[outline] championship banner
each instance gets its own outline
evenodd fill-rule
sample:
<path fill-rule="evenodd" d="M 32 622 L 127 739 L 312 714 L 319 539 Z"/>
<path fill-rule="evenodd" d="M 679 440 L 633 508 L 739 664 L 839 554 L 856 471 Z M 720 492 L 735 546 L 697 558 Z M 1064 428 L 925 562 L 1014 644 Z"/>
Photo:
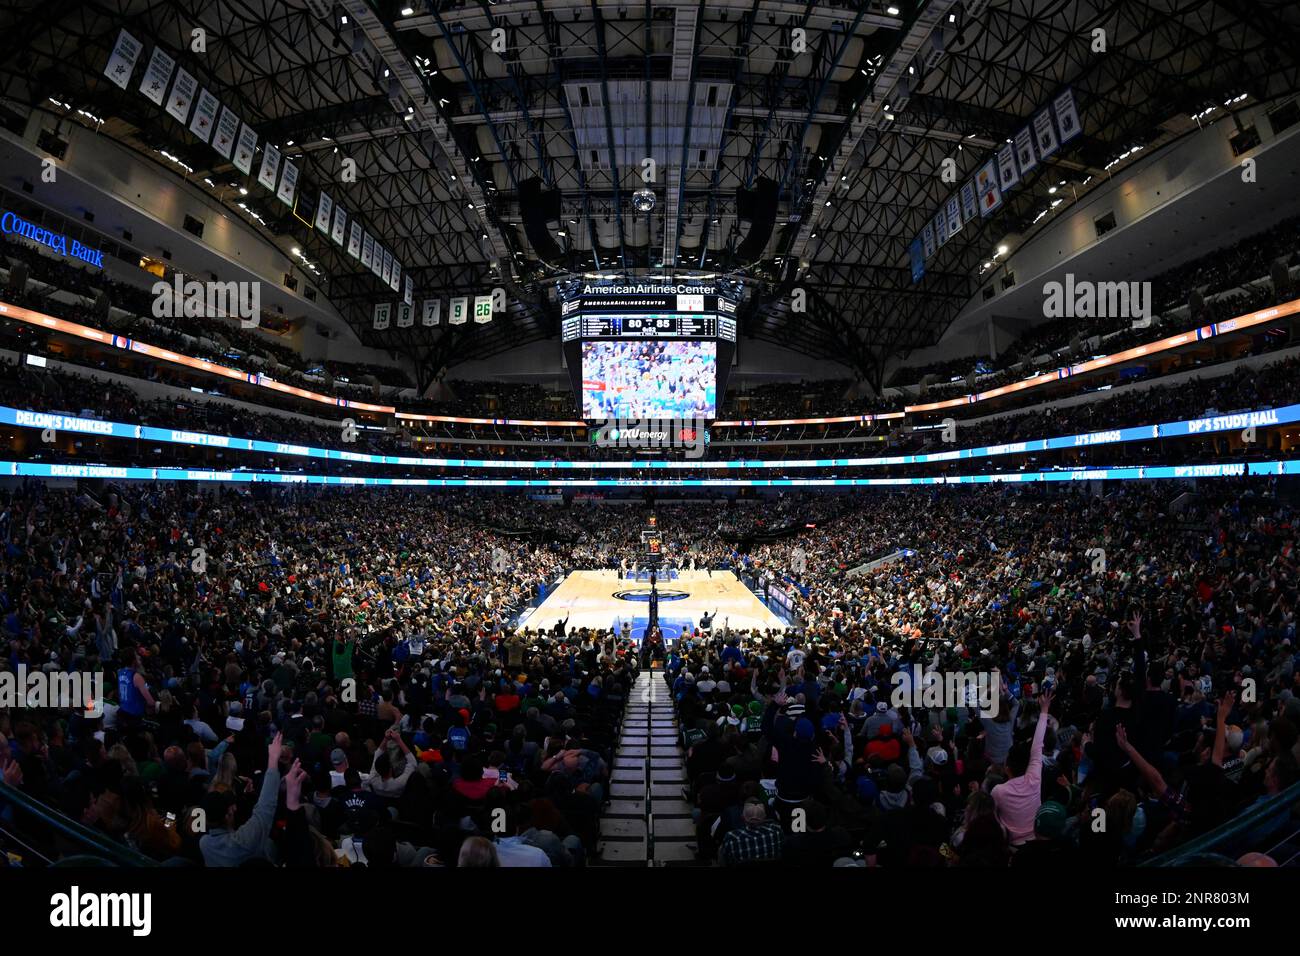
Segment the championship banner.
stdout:
<path fill-rule="evenodd" d="M 385 330 L 389 328 L 391 311 L 391 303 L 382 303 L 375 306 L 373 324 L 375 330 Z"/>
<path fill-rule="evenodd" d="M 257 179 L 268 191 L 275 191 L 277 175 L 281 156 L 279 149 L 268 141 L 263 148 L 263 159 Z"/>
<path fill-rule="evenodd" d="M 960 201 L 958 196 L 954 195 L 947 200 L 946 208 L 948 232 L 949 237 L 955 236 L 962 229 L 963 223 L 960 206 Z"/>
<path fill-rule="evenodd" d="M 391 275 L 394 262 L 390 251 L 384 248 L 379 272 L 381 280 L 386 285 L 391 284 Z"/>
<path fill-rule="evenodd" d="M 976 187 L 982 216 L 988 216 L 1002 205 L 1002 198 L 998 183 L 994 163 L 991 159 L 976 173 Z"/>
<path fill-rule="evenodd" d="M 921 237 L 924 256 L 927 261 L 932 258 L 937 248 L 933 231 L 932 223 L 927 222 L 922 229 Z"/>
<path fill-rule="evenodd" d="M 405 304 L 413 306 L 413 281 L 409 274 L 404 277 L 404 285 L 403 300 Z"/>
<path fill-rule="evenodd" d="M 468 314 L 468 297 L 454 297 L 450 299 L 450 306 L 448 320 L 448 325 L 461 325 L 467 322 Z"/>
<path fill-rule="evenodd" d="M 361 258 L 363 244 L 362 231 L 360 225 L 354 220 L 351 225 L 349 238 L 347 246 L 347 251 L 350 256 L 357 259 Z M 336 206 L 336 227 L 338 214 L 342 210 L 342 206 Z"/>
<path fill-rule="evenodd" d="M 334 243 L 341 246 L 344 244 L 344 236 L 348 217 L 344 207 L 340 204 L 335 204 L 333 215 L 333 223 L 331 233 L 331 238 Z M 356 253 L 352 253 L 355 258 Z M 358 236 L 357 243 L 360 241 Z"/>
<path fill-rule="evenodd" d="M 401 275 L 402 269 L 400 264 L 394 257 L 392 264 L 389 281 L 390 288 L 394 291 L 401 291 Z"/>
<path fill-rule="evenodd" d="M 424 299 L 423 308 L 422 325 L 426 327 L 433 327 L 439 325 L 440 321 L 440 313 L 441 299 Z"/>
<path fill-rule="evenodd" d="M 396 326 L 399 328 L 408 328 L 412 326 L 414 322 L 413 308 L 410 304 L 400 303 L 397 308 Z"/>
<path fill-rule="evenodd" d="M 945 209 L 942 204 L 937 211 L 935 216 L 932 222 L 937 246 L 941 247 L 946 244 L 948 237 L 947 219 Z"/>
<path fill-rule="evenodd" d="M 176 72 L 176 77 L 165 111 L 183 125 L 187 121 L 192 103 L 198 87 L 197 79 L 180 67 Z"/>
<path fill-rule="evenodd" d="M 997 151 L 997 163 L 1000 188 L 1004 194 L 1019 183 L 1020 177 L 1015 158 L 1015 147 L 1009 143 L 1004 145 Z"/>
<path fill-rule="evenodd" d="M 1059 146 L 1050 109 L 1045 108 L 1033 117 L 1033 126 L 1038 156 L 1044 159 L 1052 155 L 1057 151 Z"/>
<path fill-rule="evenodd" d="M 1061 144 L 1066 143 L 1082 133 L 1081 126 L 1072 89 L 1067 89 L 1055 98 L 1053 106 Z"/>
<path fill-rule="evenodd" d="M 223 106 L 220 115 L 215 134 L 211 144 L 213 149 L 224 159 L 229 159 L 239 132 L 240 120 L 229 107 Z"/>
<path fill-rule="evenodd" d="M 372 236 L 367 231 L 362 242 L 360 261 L 363 266 L 370 269 L 374 253 L 374 248 L 375 244 Z"/>
<path fill-rule="evenodd" d="M 257 133 L 245 122 L 242 127 L 232 162 L 234 166 L 246 175 L 250 174 L 253 160 L 256 151 Z"/>
<path fill-rule="evenodd" d="M 112 53 L 102 74 L 122 90 L 126 90 L 135 65 L 143 48 L 141 43 L 123 28 L 119 34 Z"/>
<path fill-rule="evenodd" d="M 220 105 L 217 97 L 207 89 L 203 89 L 200 94 L 194 114 L 189 127 L 192 133 L 205 143 L 209 142 L 215 127 L 217 113 Z"/>
<path fill-rule="evenodd" d="M 1033 131 L 1027 127 L 1015 135 L 1015 153 L 1021 176 L 1025 176 L 1036 167 L 1038 163 L 1033 144 Z"/>
<path fill-rule="evenodd" d="M 298 179 L 298 169 L 292 162 L 285 160 L 279 187 L 276 194 L 279 200 L 292 207 Z"/>
<path fill-rule="evenodd" d="M 333 211 L 333 202 L 330 196 L 322 189 L 315 219 L 315 228 L 320 232 L 328 236 L 330 233 L 331 219 Z"/>
<path fill-rule="evenodd" d="M 493 298 L 491 294 L 476 296 L 474 300 L 474 323 L 483 324 L 490 322 L 493 316 Z"/>
<path fill-rule="evenodd" d="M 167 88 L 176 64 L 175 60 L 160 47 L 156 47 L 152 55 L 141 84 L 139 91 L 157 105 L 162 107 L 166 94 Z"/>

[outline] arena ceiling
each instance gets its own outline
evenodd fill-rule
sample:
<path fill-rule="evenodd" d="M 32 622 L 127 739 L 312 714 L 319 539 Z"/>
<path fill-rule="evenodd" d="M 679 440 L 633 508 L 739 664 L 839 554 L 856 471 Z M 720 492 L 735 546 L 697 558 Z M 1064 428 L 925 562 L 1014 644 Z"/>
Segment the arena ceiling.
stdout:
<path fill-rule="evenodd" d="M 1269 102 L 1298 89 L 1300 6 L 1292 0 L 918 0 L 622 2 L 614 0 L 218 0 L 47 0 L 4 4 L 0 95 L 7 110 L 58 110 L 152 157 L 164 148 L 193 168 L 191 181 L 227 184 L 242 177 L 134 90 L 119 90 L 101 75 L 120 27 L 173 53 L 191 73 L 296 161 L 307 180 L 333 185 L 403 263 L 420 296 L 472 293 L 505 283 L 511 311 L 485 326 L 372 330 L 369 309 L 382 296 L 379 280 L 272 201 L 256 204 L 268 232 L 301 247 L 326 276 L 320 286 L 367 342 L 416 356 L 424 383 L 439 368 L 559 334 L 553 282 L 565 272 L 636 275 L 735 273 L 747 281 L 741 332 L 851 365 L 878 387 L 885 359 L 934 342 L 976 288 L 981 265 L 1006 237 L 1025 237 L 1062 181 L 1075 193 L 1104 178 L 1107 164 L 1136 145 L 1151 146 L 1194 128 L 1193 115 L 1240 95 Z M 1000 210 L 941 247 L 921 283 L 912 283 L 907 247 L 954 189 L 939 173 L 950 158 L 960 185 L 1065 86 L 1075 93 L 1084 134 L 1032 173 Z M 767 180 L 777 185 L 777 223 L 760 256 L 741 262 L 737 250 L 750 226 L 739 216 L 738 194 Z M 525 234 L 520 196 L 531 186 L 560 192 L 561 220 L 551 225 L 561 254 L 544 261 Z M 653 212 L 633 209 L 647 157 L 655 160 Z M 792 313 L 789 296 L 796 286 L 808 290 L 808 312 Z M 357 160 L 357 182 L 337 186 L 345 157 Z M 190 51 L 193 29 L 205 30 L 206 53 Z M 942 53 L 926 65 L 935 34 L 943 35 Z M 1106 53 L 1095 52 L 1095 30 L 1105 30 Z M 231 208 L 239 196 L 217 190 Z"/>

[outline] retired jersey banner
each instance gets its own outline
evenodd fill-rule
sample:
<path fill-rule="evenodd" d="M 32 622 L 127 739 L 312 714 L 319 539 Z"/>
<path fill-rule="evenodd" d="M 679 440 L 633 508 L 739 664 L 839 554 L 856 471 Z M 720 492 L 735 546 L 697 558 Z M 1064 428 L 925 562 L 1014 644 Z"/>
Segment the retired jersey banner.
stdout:
<path fill-rule="evenodd" d="M 474 302 L 474 322 L 481 324 L 491 322 L 493 315 L 493 307 L 492 295 L 490 294 L 476 296 Z"/>
<path fill-rule="evenodd" d="M 279 200 L 292 207 L 298 179 L 298 169 L 292 162 L 285 160 L 279 187 L 276 194 Z"/>
<path fill-rule="evenodd" d="M 1015 135 L 1015 148 L 1016 158 L 1022 178 L 1035 168 L 1038 163 L 1033 143 L 1033 131 L 1027 127 Z"/>
<path fill-rule="evenodd" d="M 414 322 L 413 307 L 407 303 L 402 303 L 397 306 L 396 326 L 400 328 L 408 328 L 412 326 Z"/>
<path fill-rule="evenodd" d="M 1053 100 L 1053 108 L 1055 115 L 1061 143 L 1066 143 L 1082 133 L 1081 125 L 1072 89 L 1067 89 Z"/>
<path fill-rule="evenodd" d="M 190 123 L 190 131 L 205 143 L 209 142 L 215 127 L 217 114 L 220 105 L 217 97 L 207 89 L 203 89 L 200 93 L 195 111 Z"/>
<path fill-rule="evenodd" d="M 103 73 L 112 82 L 121 89 L 126 90 L 135 65 L 143 48 L 141 43 L 123 28 L 119 34 L 112 53 Z"/>
<path fill-rule="evenodd" d="M 960 201 L 958 195 L 951 196 L 946 205 L 947 224 L 949 237 L 955 236 L 961 229 L 963 225 L 960 206 Z"/>
<path fill-rule="evenodd" d="M 344 208 L 341 204 L 336 203 L 334 206 L 333 217 L 333 224 L 331 230 L 331 239 L 336 245 L 343 246 L 345 234 L 345 230 L 348 218 L 347 214 Z M 355 257 L 356 253 L 352 253 Z"/>
<path fill-rule="evenodd" d="M 258 182 L 271 192 L 275 190 L 281 155 L 277 147 L 267 141 L 263 148 L 263 158 L 258 177 Z"/>
<path fill-rule="evenodd" d="M 1004 194 L 1019 183 L 1020 175 L 1016 162 L 1014 145 L 1009 143 L 1004 145 L 997 151 L 997 162 L 1000 188 Z"/>
<path fill-rule="evenodd" d="M 1044 109 L 1033 117 L 1033 125 L 1037 153 L 1040 158 L 1046 158 L 1054 154 L 1059 146 L 1050 109 Z"/>
<path fill-rule="evenodd" d="M 176 72 L 176 77 L 165 111 L 179 122 L 183 124 L 187 121 L 190 109 L 198 87 L 197 80 L 181 67 Z"/>
<path fill-rule="evenodd" d="M 375 305 L 374 316 L 374 329 L 379 330 L 384 330 L 389 328 L 391 311 L 391 303 L 383 303 Z"/>
<path fill-rule="evenodd" d="M 448 325 L 459 325 L 467 323 L 468 313 L 468 297 L 454 297 L 450 299 L 450 307 L 448 321 Z"/>
<path fill-rule="evenodd" d="M 163 105 L 168 85 L 176 64 L 175 60 L 160 47 L 156 47 L 152 55 L 139 89 L 141 93 L 159 106 Z"/>
<path fill-rule="evenodd" d="M 440 313 L 441 299 L 426 299 L 423 303 L 423 309 L 422 324 L 426 327 L 433 327 L 439 325 L 440 321 Z"/>
<path fill-rule="evenodd" d="M 223 106 L 211 144 L 213 149 L 224 159 L 230 159 L 232 150 L 239 132 L 240 120 L 229 107 Z"/>
<path fill-rule="evenodd" d="M 244 122 L 238 141 L 232 161 L 233 165 L 246 175 L 250 174 L 253 160 L 256 150 L 257 134 L 248 124 Z"/>
<path fill-rule="evenodd" d="M 987 216 L 1000 207 L 1002 203 L 1002 198 L 997 179 L 994 161 L 990 160 L 976 174 L 976 187 L 980 208 L 981 216 Z"/>
<path fill-rule="evenodd" d="M 333 202 L 328 193 L 322 190 L 315 219 L 315 228 L 324 235 L 329 235 L 333 210 Z"/>
<path fill-rule="evenodd" d="M 976 195 L 975 186 L 973 180 L 964 184 L 960 191 L 963 219 L 968 222 L 973 221 L 978 214 L 978 203 Z"/>

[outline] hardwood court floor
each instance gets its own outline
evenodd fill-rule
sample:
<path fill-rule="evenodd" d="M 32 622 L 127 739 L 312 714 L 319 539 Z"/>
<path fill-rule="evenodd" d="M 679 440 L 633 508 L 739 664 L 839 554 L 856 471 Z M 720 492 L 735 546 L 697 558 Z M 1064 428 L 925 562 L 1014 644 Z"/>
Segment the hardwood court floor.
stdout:
<path fill-rule="evenodd" d="M 659 612 L 661 621 L 689 621 L 693 627 L 704 614 L 716 611 L 715 628 L 721 628 L 729 622 L 732 629 L 762 628 L 785 629 L 787 625 L 771 611 L 730 571 L 684 571 L 675 579 L 661 578 L 657 584 L 660 593 Z M 626 619 L 643 625 L 648 613 L 647 600 L 626 600 L 615 596 L 616 592 L 629 591 L 648 593 L 649 581 L 620 579 L 614 570 L 572 572 L 523 623 L 524 628 L 549 630 L 557 621 L 567 618 L 569 633 L 581 627 L 596 628 L 618 627 Z M 671 592 L 685 592 L 687 596 L 676 600 L 666 599 Z"/>

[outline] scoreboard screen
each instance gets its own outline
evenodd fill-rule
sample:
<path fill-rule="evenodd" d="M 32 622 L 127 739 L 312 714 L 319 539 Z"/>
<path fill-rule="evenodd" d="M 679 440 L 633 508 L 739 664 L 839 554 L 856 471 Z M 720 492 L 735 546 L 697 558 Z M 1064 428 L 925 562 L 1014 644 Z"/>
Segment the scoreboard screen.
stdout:
<path fill-rule="evenodd" d="M 734 319 L 716 315 L 669 312 L 665 313 L 622 314 L 610 313 L 582 313 L 564 318 L 562 322 L 562 340 L 566 342 L 578 340 L 595 339 L 649 338 L 718 339 L 731 342 L 736 341 L 736 323 Z"/>

